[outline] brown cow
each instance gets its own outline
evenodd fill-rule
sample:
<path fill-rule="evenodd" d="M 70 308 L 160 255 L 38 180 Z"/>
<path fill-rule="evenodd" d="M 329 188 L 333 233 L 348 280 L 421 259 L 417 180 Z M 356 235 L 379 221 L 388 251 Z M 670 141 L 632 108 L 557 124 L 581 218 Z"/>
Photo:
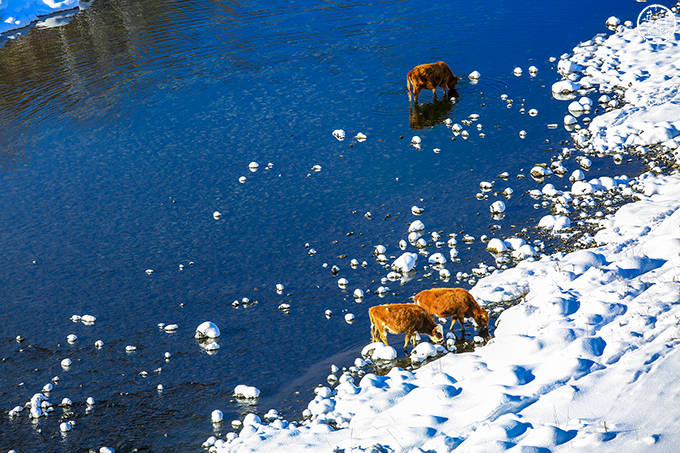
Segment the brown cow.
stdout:
<path fill-rule="evenodd" d="M 387 304 L 369 307 L 369 316 L 371 323 L 371 334 L 373 342 L 381 341 L 387 346 L 386 331 L 395 334 L 406 333 L 404 348 L 406 354 L 409 340 L 413 339 L 413 345 L 415 348 L 415 333 L 421 333 L 429 335 L 437 344 L 443 342 L 443 327 L 435 323 L 430 315 L 424 309 L 412 304 Z"/>
<path fill-rule="evenodd" d="M 418 95 L 422 89 L 431 89 L 433 93 L 433 100 L 436 100 L 436 91 L 437 87 L 441 87 L 448 98 L 448 90 L 455 92 L 455 88 L 459 78 L 455 76 L 445 62 L 440 61 L 435 63 L 425 64 L 414 67 L 407 75 L 407 85 L 410 103 L 413 95 L 414 104 L 418 102 Z"/>
<path fill-rule="evenodd" d="M 464 318 L 470 317 L 474 318 L 480 329 L 480 334 L 484 335 L 488 334 L 489 313 L 478 305 L 473 296 L 466 290 L 462 288 L 435 288 L 422 291 L 415 295 L 414 300 L 415 304 L 421 307 L 430 314 L 445 318 L 452 317 L 451 328 L 452 331 L 456 321 L 460 322 L 463 340 L 465 337 Z"/>

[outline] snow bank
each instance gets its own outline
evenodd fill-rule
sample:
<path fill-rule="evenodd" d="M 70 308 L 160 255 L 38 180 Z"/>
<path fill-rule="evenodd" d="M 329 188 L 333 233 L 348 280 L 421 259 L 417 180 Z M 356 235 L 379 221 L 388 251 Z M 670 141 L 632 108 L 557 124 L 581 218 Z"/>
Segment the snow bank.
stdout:
<path fill-rule="evenodd" d="M 559 88 L 572 83 L 572 88 L 597 86 L 602 93 L 609 93 L 620 97 L 624 103 L 619 109 L 617 100 L 610 100 L 609 111 L 594 118 L 587 128 L 576 133 L 577 142 L 586 148 L 612 154 L 627 148 L 641 145 L 645 146 L 666 143 L 680 135 L 680 89 L 680 75 L 677 58 L 680 48 L 678 40 L 670 40 L 661 45 L 655 45 L 644 39 L 635 28 L 620 27 L 619 31 L 605 39 L 600 35 L 573 48 L 573 55 L 567 60 L 570 66 L 578 71 L 579 78 L 575 83 L 568 79 L 557 83 Z M 611 98 L 608 94 L 602 94 L 606 100 Z"/>
<path fill-rule="evenodd" d="M 478 301 L 508 299 L 524 297 L 524 302 L 501 313 L 493 340 L 473 353 L 449 354 L 411 373 L 395 367 L 384 378 L 368 373 L 358 383 L 348 372 L 339 377 L 340 384 L 326 397 L 318 396 L 310 404 L 312 416 L 301 425 L 254 424 L 218 451 L 227 452 L 274 451 L 336 451 L 369 451 L 377 445 L 394 452 L 422 451 L 447 452 L 451 450 L 489 452 L 515 447 L 520 451 L 650 451 L 671 451 L 680 440 L 680 392 L 669 387 L 680 371 L 680 282 L 680 175 L 664 177 L 658 194 L 621 208 L 614 217 L 602 222 L 607 228 L 596 235 L 600 248 L 550 256 L 481 279 L 472 291 Z M 432 346 L 423 342 L 412 358 L 419 360 L 434 353 Z"/>
<path fill-rule="evenodd" d="M 78 0 L 64 0 L 60 1 L 52 0 L 15 0 L 9 1 L 5 0 L 0 2 L 0 33 L 10 30 L 27 26 L 38 19 L 38 17 L 51 14 L 60 11 L 76 8 L 80 5 Z"/>
<path fill-rule="evenodd" d="M 216 450 L 222 452 L 286 451 L 463 452 L 524 451 L 601 451 L 616 452 L 675 451 L 680 439 L 680 392 L 676 383 L 680 368 L 680 174 L 663 176 L 645 174 L 634 183 L 642 189 L 636 195 L 639 201 L 623 206 L 615 214 L 599 221 L 602 228 L 595 236 L 596 248 L 520 262 L 516 267 L 482 278 L 471 291 L 480 303 L 523 300 L 499 315 L 493 340 L 471 353 L 448 354 L 412 372 L 394 368 L 384 377 L 368 373 L 357 382 L 349 371 L 342 374 L 335 389 L 317 393 L 302 423 L 250 423 Z M 596 85 L 621 87 L 626 104 L 594 118 L 590 125 L 575 132 L 577 142 L 596 152 L 609 152 L 629 145 L 649 145 L 663 141 L 668 148 L 677 149 L 670 141 L 680 129 L 674 118 L 680 118 L 680 65 L 671 61 L 678 50 L 676 42 L 655 49 L 640 39 L 636 31 L 617 24 L 617 34 L 581 43 L 568 63 L 560 63 L 559 70 L 574 79 L 552 88 L 557 94 Z M 580 184 L 574 191 L 608 189 L 620 184 L 614 178 L 601 178 Z M 530 245 L 517 238 L 494 242 L 493 248 L 510 247 L 516 252 Z M 552 229 L 567 227 L 566 217 L 550 216 L 542 224 Z M 416 361 L 436 352 L 424 343 L 413 354 Z"/>

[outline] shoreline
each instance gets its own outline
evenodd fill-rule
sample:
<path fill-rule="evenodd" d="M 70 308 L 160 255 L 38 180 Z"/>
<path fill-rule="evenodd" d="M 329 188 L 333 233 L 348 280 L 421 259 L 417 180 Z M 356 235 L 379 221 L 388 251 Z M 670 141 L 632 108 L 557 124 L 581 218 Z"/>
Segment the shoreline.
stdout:
<path fill-rule="evenodd" d="M 13 40 L 25 33 L 42 21 L 47 21 L 53 16 L 70 12 L 69 18 L 76 14 L 80 10 L 87 8 L 92 2 L 81 2 L 78 0 L 64 0 L 60 2 L 53 2 L 52 6 L 38 0 L 35 0 L 30 4 L 19 5 L 14 1 L 14 9 L 8 6 L 0 10 L 3 14 L 0 17 L 0 39 L 7 40 Z M 61 22 L 50 25 L 49 23 L 45 26 L 53 26 L 64 25 L 68 22 Z"/>
<path fill-rule="evenodd" d="M 460 447 L 466 451 L 492 451 L 526 447 L 614 451 L 626 447 L 631 451 L 671 447 L 680 440 L 680 434 L 669 430 L 680 417 L 676 396 L 662 394 L 664 379 L 677 374 L 679 366 L 672 363 L 678 341 L 677 321 L 680 317 L 678 271 L 680 240 L 672 235 L 680 223 L 680 178 L 677 174 L 665 176 L 648 147 L 663 148 L 664 156 L 674 155 L 677 169 L 680 124 L 662 124 L 652 110 L 680 113 L 680 100 L 663 89 L 680 77 L 680 68 L 668 66 L 659 71 L 662 77 L 671 71 L 671 79 L 640 78 L 621 94 L 627 103 L 620 108 L 616 104 L 573 133 L 575 142 L 586 154 L 636 154 L 646 160 L 650 171 L 628 182 L 621 177 L 604 177 L 575 181 L 570 192 L 544 186 L 539 197 L 552 202 L 556 215 L 576 214 L 620 194 L 639 200 L 619 207 L 612 215 L 576 216 L 576 226 L 596 225 L 601 228 L 583 244 L 597 247 L 522 261 L 507 270 L 480 279 L 471 292 L 485 304 L 524 297 L 525 301 L 501 313 L 494 340 L 471 353 L 446 355 L 413 372 L 394 368 L 385 376 L 365 375 L 358 383 L 349 373 L 341 374 L 336 388 L 320 387 L 309 407 L 311 416 L 300 426 L 275 418 L 267 425 L 254 414 L 245 416 L 241 432 L 203 445 L 217 451 L 289 450 L 293 445 L 313 451 L 349 451 L 358 447 L 373 451 L 409 451 L 414 448 L 438 452 Z M 674 42 L 659 54 L 635 38 L 637 30 L 619 25 L 616 34 L 579 44 L 560 66 L 590 86 L 617 85 L 627 74 L 645 67 L 669 64 L 678 42 Z M 589 68 L 623 62 L 629 71 L 597 73 Z M 638 390 L 645 385 L 660 392 L 649 394 Z M 616 410 L 623 397 L 633 404 Z M 619 125 L 614 134 L 607 134 L 612 123 Z M 578 96 L 593 96 L 591 88 Z M 561 234 L 553 221 L 550 231 Z M 649 120 L 640 129 L 640 118 Z"/>

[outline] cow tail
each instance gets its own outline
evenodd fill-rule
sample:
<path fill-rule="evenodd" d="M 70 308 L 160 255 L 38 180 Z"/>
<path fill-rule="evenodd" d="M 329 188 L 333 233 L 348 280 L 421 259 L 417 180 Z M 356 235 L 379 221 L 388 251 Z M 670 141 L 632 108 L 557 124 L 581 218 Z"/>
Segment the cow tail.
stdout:
<path fill-rule="evenodd" d="M 407 86 L 409 98 L 409 102 L 411 100 L 412 96 L 412 84 L 410 78 L 410 74 L 408 74 L 407 77 Z"/>

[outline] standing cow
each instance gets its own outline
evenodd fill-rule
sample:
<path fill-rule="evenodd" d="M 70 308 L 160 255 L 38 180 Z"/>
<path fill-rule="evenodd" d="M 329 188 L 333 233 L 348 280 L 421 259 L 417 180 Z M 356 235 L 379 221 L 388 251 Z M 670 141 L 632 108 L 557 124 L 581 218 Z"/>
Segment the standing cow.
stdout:
<path fill-rule="evenodd" d="M 410 304 L 387 304 L 370 307 L 368 312 L 371 324 L 371 331 L 372 341 L 375 342 L 382 340 L 384 344 L 389 346 L 386 337 L 387 332 L 394 334 L 406 333 L 404 348 L 404 352 L 407 353 L 408 342 L 412 339 L 414 348 L 416 340 L 415 333 L 421 333 L 429 335 L 435 343 L 440 343 L 444 341 L 443 332 L 443 327 L 435 323 L 430 315 L 422 308 L 416 305 Z"/>
<path fill-rule="evenodd" d="M 442 61 L 420 65 L 408 72 L 407 77 L 407 85 L 409 96 L 409 100 L 417 104 L 420 91 L 424 89 L 431 89 L 433 93 L 433 100 L 436 100 L 436 91 L 437 87 L 441 87 L 448 98 L 450 90 L 453 96 L 458 79 L 452 72 L 447 64 Z"/>
<path fill-rule="evenodd" d="M 489 313 L 477 303 L 473 296 L 466 290 L 462 288 L 431 288 L 433 289 L 424 290 L 415 295 L 414 299 L 415 305 L 422 307 L 427 313 L 444 318 L 452 317 L 451 328 L 452 331 L 456 321 L 460 323 L 462 334 L 462 339 L 465 339 L 465 333 L 464 318 L 474 318 L 479 328 L 480 335 L 488 335 Z"/>

